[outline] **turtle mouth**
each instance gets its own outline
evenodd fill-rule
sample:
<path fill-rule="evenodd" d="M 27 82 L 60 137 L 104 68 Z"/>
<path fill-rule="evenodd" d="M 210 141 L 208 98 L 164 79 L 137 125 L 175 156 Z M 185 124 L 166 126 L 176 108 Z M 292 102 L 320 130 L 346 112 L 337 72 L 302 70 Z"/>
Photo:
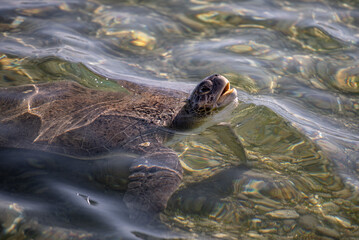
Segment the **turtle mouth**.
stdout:
<path fill-rule="evenodd" d="M 231 102 L 237 97 L 237 93 L 236 89 L 230 87 L 230 83 L 228 82 L 227 82 L 222 91 L 217 101 L 217 105 L 218 107 L 222 107 L 227 105 Z"/>
<path fill-rule="evenodd" d="M 229 94 L 233 93 L 235 90 L 233 87 L 231 90 L 230 85 L 230 84 L 228 81 L 224 88 L 220 96 L 220 98 Z"/>

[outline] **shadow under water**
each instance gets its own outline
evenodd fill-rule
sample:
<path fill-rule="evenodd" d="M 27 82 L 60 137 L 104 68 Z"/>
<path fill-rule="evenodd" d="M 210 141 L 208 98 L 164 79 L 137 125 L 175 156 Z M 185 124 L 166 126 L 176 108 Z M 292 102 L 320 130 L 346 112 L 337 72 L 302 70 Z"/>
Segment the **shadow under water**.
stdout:
<path fill-rule="evenodd" d="M 119 153 L 114 156 L 101 159 L 91 160 L 76 159 L 71 157 L 38 151 L 6 148 L 1 148 L 0 153 L 0 169 L 2 173 L 0 177 L 0 192 L 1 200 L 0 207 L 3 239 L 11 238 L 22 239 L 67 239 L 71 238 L 86 239 L 111 239 L 119 237 L 129 239 L 137 239 L 136 233 L 161 238 L 170 230 L 152 216 L 143 215 L 142 218 L 146 217 L 151 218 L 147 221 L 129 218 L 129 213 L 122 199 L 127 185 L 128 170 L 133 156 Z M 117 185 L 110 184 L 115 181 Z"/>

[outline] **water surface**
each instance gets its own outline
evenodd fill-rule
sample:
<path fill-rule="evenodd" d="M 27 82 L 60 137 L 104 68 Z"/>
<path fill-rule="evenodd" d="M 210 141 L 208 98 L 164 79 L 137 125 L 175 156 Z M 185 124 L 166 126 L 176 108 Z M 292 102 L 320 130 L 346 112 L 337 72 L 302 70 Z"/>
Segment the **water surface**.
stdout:
<path fill-rule="evenodd" d="M 123 79 L 140 83 L 187 91 L 203 78 L 214 73 L 224 74 L 239 93 L 240 104 L 230 119 L 231 132 L 220 126 L 214 126 L 199 134 L 187 136 L 169 146 L 177 151 L 185 171 L 183 184 L 170 200 L 168 208 L 161 215 L 162 227 L 151 226 L 147 228 L 136 226 L 126 218 L 126 210 L 117 191 L 105 191 L 103 186 L 84 182 L 57 164 L 68 161 L 72 169 L 86 169 L 84 163 L 75 159 L 44 153 L 1 150 L 2 189 L 0 195 L 2 234 L 3 238 L 31 236 L 37 239 L 93 238 L 99 235 L 111 239 L 115 237 L 132 238 L 162 238 L 266 239 L 319 239 L 323 237 L 338 239 L 359 239 L 359 48 L 359 4 L 355 1 L 322 0 L 318 1 L 207 1 L 203 0 L 175 1 L 120 1 L 103 0 L 79 1 L 13 1 L 3 0 L 0 9 L 0 87 L 65 80 L 76 81 L 88 87 L 120 92 L 116 79 Z M 246 163 L 232 147 L 233 141 L 228 132 L 235 133 L 248 156 Z"/>

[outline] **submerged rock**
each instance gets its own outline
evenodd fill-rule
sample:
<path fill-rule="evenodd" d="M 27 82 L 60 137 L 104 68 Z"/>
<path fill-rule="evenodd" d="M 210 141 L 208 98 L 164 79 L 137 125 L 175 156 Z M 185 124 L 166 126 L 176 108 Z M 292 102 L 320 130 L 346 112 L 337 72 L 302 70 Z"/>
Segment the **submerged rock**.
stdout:
<path fill-rule="evenodd" d="M 318 225 L 318 221 L 314 216 L 308 215 L 304 215 L 299 218 L 298 223 L 301 227 L 307 230 L 312 230 Z"/>
<path fill-rule="evenodd" d="M 337 239 L 341 238 L 340 237 L 340 235 L 335 229 L 331 229 L 326 227 L 321 226 L 317 226 L 316 228 L 316 232 L 321 235 L 331 237 Z"/>
<path fill-rule="evenodd" d="M 265 215 L 269 216 L 273 218 L 280 219 L 295 219 L 299 217 L 299 214 L 294 210 L 276 210 L 271 212 L 270 212 Z"/>

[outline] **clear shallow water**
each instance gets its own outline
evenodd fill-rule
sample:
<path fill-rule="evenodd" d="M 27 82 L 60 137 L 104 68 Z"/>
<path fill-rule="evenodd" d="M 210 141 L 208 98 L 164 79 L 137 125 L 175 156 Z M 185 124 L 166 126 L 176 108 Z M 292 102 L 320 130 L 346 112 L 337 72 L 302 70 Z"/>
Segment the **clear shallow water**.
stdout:
<path fill-rule="evenodd" d="M 171 145 L 179 154 L 185 170 L 184 183 L 169 203 L 169 207 L 162 215 L 162 221 L 169 229 L 157 229 L 153 226 L 146 229 L 132 225 L 126 218 L 121 201 L 115 201 L 116 191 L 105 192 L 102 185 L 84 184 L 79 180 L 63 181 L 65 175 L 57 170 L 39 170 L 37 165 L 29 167 L 31 192 L 40 192 L 44 189 L 55 189 L 54 193 L 43 191 L 48 199 L 62 199 L 59 207 L 54 208 L 55 204 L 38 202 L 45 197 L 33 198 L 24 193 L 13 196 L 10 190 L 2 191 L 2 205 L 3 236 L 20 236 L 25 229 L 37 229 L 41 234 L 25 231 L 28 236 L 32 233 L 37 238 L 68 238 L 72 230 L 77 237 L 90 237 L 91 230 L 109 238 L 116 236 L 145 238 L 150 235 L 166 237 L 236 239 L 234 238 L 313 239 L 322 237 L 358 239 L 359 205 L 359 132 L 358 7 L 356 1 L 229 1 L 129 1 L 119 3 L 115 1 L 3 1 L 0 7 L 0 87 L 70 79 L 90 87 L 116 91 L 118 87 L 114 79 L 123 79 L 153 85 L 188 90 L 201 79 L 215 72 L 225 75 L 239 91 L 239 98 L 243 103 L 235 110 L 230 121 L 232 129 L 241 141 L 248 157 L 247 168 L 242 168 L 243 160 L 229 147 L 232 141 L 221 127 L 215 127 Z M 41 175 L 56 172 L 50 181 L 42 181 L 34 172 Z M 26 156 L 39 159 L 37 153 L 26 152 Z M 100 204 L 90 205 L 86 196 L 88 196 Z M 15 170 L 24 163 L 10 164 Z M 9 157 L 4 153 L 1 160 L 5 163 Z M 2 172 L 11 172 L 5 164 Z M 24 159 L 20 153 L 15 159 Z"/>

